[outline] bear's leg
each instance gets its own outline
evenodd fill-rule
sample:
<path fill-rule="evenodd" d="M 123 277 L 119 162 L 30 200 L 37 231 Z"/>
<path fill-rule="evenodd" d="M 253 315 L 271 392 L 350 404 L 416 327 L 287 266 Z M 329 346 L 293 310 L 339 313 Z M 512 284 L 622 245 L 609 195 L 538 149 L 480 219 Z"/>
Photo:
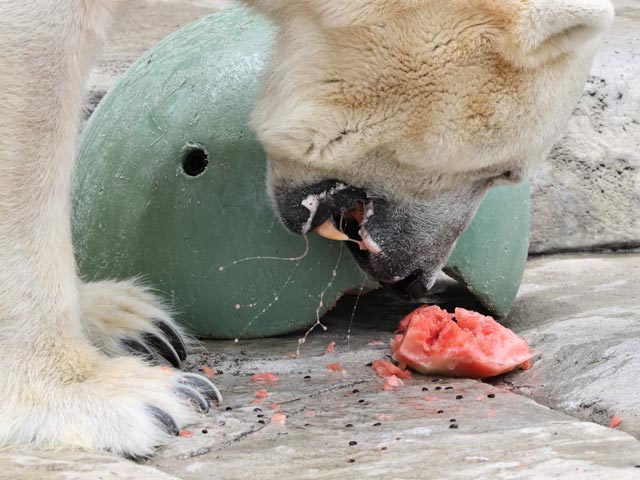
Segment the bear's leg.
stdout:
<path fill-rule="evenodd" d="M 197 418 L 196 409 L 207 410 L 206 399 L 218 400 L 217 390 L 207 379 L 152 365 L 163 356 L 176 366 L 184 355 L 184 341 L 155 299 L 137 287 L 110 284 L 99 296 L 93 286 L 82 285 L 77 277 L 70 232 L 70 189 L 79 116 L 87 74 L 114 15 L 125 1 L 105 0 L 0 0 L 0 444 L 64 445 L 101 449 L 136 457 L 149 455 L 181 427 Z M 120 341 L 131 351 L 142 351 L 134 341 L 142 339 L 151 352 L 148 356 L 115 356 L 126 352 Z"/>

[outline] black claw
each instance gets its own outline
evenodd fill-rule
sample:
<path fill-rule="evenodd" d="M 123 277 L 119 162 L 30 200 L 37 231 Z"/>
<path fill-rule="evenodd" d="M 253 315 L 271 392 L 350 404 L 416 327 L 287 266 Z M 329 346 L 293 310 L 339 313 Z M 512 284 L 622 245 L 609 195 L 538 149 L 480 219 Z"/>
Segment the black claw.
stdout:
<path fill-rule="evenodd" d="M 158 360 L 157 355 L 144 343 L 134 339 L 129 338 L 127 339 L 123 339 L 122 343 L 126 349 L 130 351 L 134 355 L 142 357 L 147 360 L 154 363 L 159 363 Z"/>
<path fill-rule="evenodd" d="M 204 377 L 194 374 L 185 374 L 179 379 L 180 383 L 187 385 L 195 389 L 205 397 L 208 398 L 217 404 L 221 404 L 222 397 L 219 391 L 214 384 Z"/>
<path fill-rule="evenodd" d="M 168 341 L 161 337 L 157 335 L 150 333 L 145 333 L 142 337 L 147 344 L 152 347 L 166 359 L 172 366 L 176 368 L 180 368 L 181 363 L 180 358 L 174 349 Z"/>
<path fill-rule="evenodd" d="M 147 405 L 148 409 L 151 413 L 163 426 L 167 432 L 175 436 L 179 436 L 179 430 L 177 425 L 170 415 L 165 412 L 159 408 L 151 405 Z"/>
<path fill-rule="evenodd" d="M 186 344 L 181 334 L 174 326 L 167 322 L 160 319 L 154 319 L 153 321 L 154 325 L 165 335 L 175 350 L 179 357 L 181 361 L 186 360 L 187 356 L 187 349 Z"/>
<path fill-rule="evenodd" d="M 180 386 L 175 389 L 178 396 L 185 399 L 189 401 L 193 404 L 195 408 L 201 412 L 206 414 L 209 410 L 209 404 L 205 398 L 197 390 L 186 385 Z"/>

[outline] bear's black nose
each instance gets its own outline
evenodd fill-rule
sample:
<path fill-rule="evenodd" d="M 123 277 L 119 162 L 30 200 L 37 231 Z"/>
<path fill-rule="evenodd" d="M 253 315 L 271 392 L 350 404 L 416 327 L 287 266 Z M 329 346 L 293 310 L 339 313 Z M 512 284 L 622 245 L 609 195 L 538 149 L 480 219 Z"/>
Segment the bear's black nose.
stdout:
<path fill-rule="evenodd" d="M 411 300 L 418 300 L 426 295 L 429 289 L 427 285 L 424 283 L 422 270 L 416 270 L 405 278 L 395 283 L 390 285 L 395 292 L 400 295 Z"/>

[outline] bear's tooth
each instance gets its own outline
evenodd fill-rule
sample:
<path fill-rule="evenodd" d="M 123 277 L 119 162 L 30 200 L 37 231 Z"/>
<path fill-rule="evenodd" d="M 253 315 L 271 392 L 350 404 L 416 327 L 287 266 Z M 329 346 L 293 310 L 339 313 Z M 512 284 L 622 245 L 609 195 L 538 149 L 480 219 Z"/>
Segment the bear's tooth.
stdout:
<path fill-rule="evenodd" d="M 332 220 L 328 218 L 328 220 L 319 226 L 314 230 L 317 234 L 325 238 L 332 240 L 341 241 L 345 241 L 349 240 L 349 236 L 337 229 Z"/>

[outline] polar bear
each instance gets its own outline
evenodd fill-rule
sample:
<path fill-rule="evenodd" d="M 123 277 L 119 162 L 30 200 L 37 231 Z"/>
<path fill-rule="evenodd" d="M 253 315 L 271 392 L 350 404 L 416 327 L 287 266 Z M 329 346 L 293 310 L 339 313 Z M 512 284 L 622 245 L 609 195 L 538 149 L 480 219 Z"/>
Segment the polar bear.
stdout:
<path fill-rule="evenodd" d="M 320 226 L 327 237 L 357 239 L 364 249 L 352 249 L 363 270 L 415 297 L 427 290 L 487 189 L 499 183 L 520 181 L 530 166 L 543 159 L 564 126 L 580 94 L 599 38 L 612 21 L 614 9 L 608 0 L 246 0 L 249 4 L 271 18 L 279 27 L 277 47 L 252 119 L 269 159 L 268 191 L 285 226 L 302 235 Z M 70 232 L 70 189 L 79 116 L 88 71 L 112 24 L 126 8 L 127 0 L 0 0 L 0 333 L 0 445 L 27 444 L 41 447 L 66 446 L 107 450 L 132 457 L 144 457 L 220 399 L 219 391 L 207 379 L 177 370 L 187 353 L 185 336 L 160 300 L 135 281 L 84 283 L 77 277 Z"/>

